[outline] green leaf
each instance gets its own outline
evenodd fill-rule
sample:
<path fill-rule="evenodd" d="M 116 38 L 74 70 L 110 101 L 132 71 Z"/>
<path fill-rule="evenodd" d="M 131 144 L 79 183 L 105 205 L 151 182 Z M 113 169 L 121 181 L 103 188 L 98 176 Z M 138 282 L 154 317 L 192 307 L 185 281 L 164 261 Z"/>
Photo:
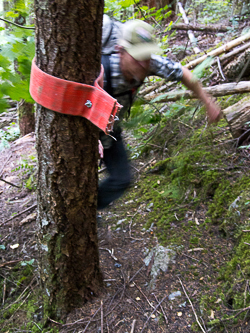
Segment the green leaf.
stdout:
<path fill-rule="evenodd" d="M 12 100 L 19 101 L 22 99 L 23 99 L 27 102 L 31 103 L 35 103 L 34 102 L 29 92 L 29 82 L 25 81 L 22 81 L 14 86 L 13 86 L 8 89 L 8 95 Z"/>
<path fill-rule="evenodd" d="M 205 59 L 205 60 L 194 69 L 193 74 L 194 75 L 198 78 L 201 78 L 205 69 L 211 65 L 213 61 L 213 57 L 209 56 Z"/>
<path fill-rule="evenodd" d="M 0 248 L 1 250 L 5 250 L 5 246 L 4 245 L 0 245 Z"/>
<path fill-rule="evenodd" d="M 7 58 L 0 54 L 0 67 L 4 68 L 4 69 L 10 66 L 11 63 Z"/>
<path fill-rule="evenodd" d="M 29 260 L 31 261 L 23 261 L 21 262 L 21 266 L 33 265 L 32 264 L 34 263 L 34 259 Z"/>
<path fill-rule="evenodd" d="M 140 131 L 144 133 L 147 133 L 148 131 L 146 128 L 142 127 L 138 129 Z"/>

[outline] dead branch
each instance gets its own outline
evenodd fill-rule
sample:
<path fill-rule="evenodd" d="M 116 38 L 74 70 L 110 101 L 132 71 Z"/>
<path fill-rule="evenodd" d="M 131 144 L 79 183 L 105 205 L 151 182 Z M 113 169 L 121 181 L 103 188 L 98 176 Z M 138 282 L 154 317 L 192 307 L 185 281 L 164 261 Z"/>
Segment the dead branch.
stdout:
<path fill-rule="evenodd" d="M 31 209 L 35 208 L 36 206 L 37 208 L 37 204 L 35 204 L 30 207 L 19 213 L 15 215 L 9 219 L 1 223 L 0 226 L 1 226 L 6 223 L 10 221 L 24 213 L 30 210 Z"/>
<path fill-rule="evenodd" d="M 3 171 L 5 167 L 12 155 L 12 151 L 8 156 L 4 163 L 2 168 L 1 169 L 0 173 L 0 177 L 2 177 Z"/>
<path fill-rule="evenodd" d="M 190 30 L 194 31 L 213 32 L 227 32 L 227 31 L 232 28 L 230 27 L 219 25 L 203 25 L 199 24 L 195 25 L 188 23 L 186 24 L 181 23 L 175 24 L 171 25 L 171 29 L 182 30 L 186 30 L 184 31 Z"/>
<path fill-rule="evenodd" d="M 196 319 L 196 321 L 200 327 L 203 333 L 207 333 L 206 332 L 200 323 L 197 315 L 194 308 L 192 303 L 188 295 L 182 282 L 180 278 L 178 276 L 179 281 L 186 296 L 191 306 Z"/>
<path fill-rule="evenodd" d="M 166 324 L 168 324 L 168 320 L 163 308 L 161 304 L 160 303 L 160 307 L 164 317 Z M 159 303 L 159 302 L 155 294 L 153 294 L 157 302 Z"/>
<path fill-rule="evenodd" d="M 184 66 L 184 67 L 188 68 L 192 68 L 196 66 L 202 62 L 209 56 L 217 56 L 223 53 L 236 46 L 241 44 L 243 42 L 250 39 L 250 33 L 248 33 L 236 39 L 210 52 L 209 52 L 201 57 L 192 61 Z"/>
<path fill-rule="evenodd" d="M 99 248 L 100 250 L 104 250 L 109 252 L 112 258 L 116 261 L 118 260 L 114 255 L 114 250 L 112 250 L 114 249 L 110 250 L 107 248 Z"/>
<path fill-rule="evenodd" d="M 157 309 L 167 297 L 167 294 L 156 306 L 153 311 L 148 317 L 140 333 L 142 333 L 145 329 L 151 317 L 156 311 Z"/>
<path fill-rule="evenodd" d="M 134 281 L 134 284 L 136 287 L 145 298 L 148 303 L 150 306 L 151 307 L 154 309 L 154 307 L 147 297 L 143 292 L 139 286 L 138 287 Z M 158 314 L 160 314 L 159 310 L 158 312 L 157 310 Z"/>
<path fill-rule="evenodd" d="M 223 55 L 220 57 L 220 61 L 222 61 L 231 57 L 232 57 L 237 54 L 245 50 L 250 47 L 250 42 L 243 45 L 244 46 L 239 47 L 232 51 Z"/>
<path fill-rule="evenodd" d="M 197 44 L 196 39 L 193 33 L 189 30 L 188 31 L 188 36 L 190 40 L 193 47 L 195 53 L 199 53 L 202 51 L 196 46 Z M 180 2 L 178 2 L 179 9 L 181 14 L 182 14 L 183 19 L 186 24 L 189 24 L 189 22 L 184 10 Z"/>
<path fill-rule="evenodd" d="M 242 81 L 238 83 L 239 84 L 232 82 L 234 83 L 227 83 L 211 87 L 207 87 L 203 89 L 211 95 L 215 97 L 217 97 L 236 94 L 240 94 L 248 92 L 250 92 L 250 82 L 248 81 Z M 144 97 L 145 103 L 151 102 L 156 103 L 170 102 L 180 100 L 181 98 L 188 99 L 193 99 L 198 98 L 191 91 L 187 90 L 176 90 L 167 93 L 161 94 L 156 94 L 153 96 L 146 96 Z"/>
<path fill-rule="evenodd" d="M 136 320 L 135 318 L 132 323 L 131 332 L 129 333 L 134 333 L 135 326 Z"/>
<path fill-rule="evenodd" d="M 0 178 L 0 181 L 2 181 L 14 187 L 19 188 L 21 187 L 19 186 L 14 184 L 5 180 L 6 179 Z"/>
<path fill-rule="evenodd" d="M 20 260 L 16 260 L 2 263 L 0 264 L 0 268 L 3 267 L 7 266 L 8 265 L 12 265 L 17 263 L 23 260 L 21 260 L 20 258 Z"/>
<path fill-rule="evenodd" d="M 103 302 L 101 299 L 101 333 L 103 333 Z"/>

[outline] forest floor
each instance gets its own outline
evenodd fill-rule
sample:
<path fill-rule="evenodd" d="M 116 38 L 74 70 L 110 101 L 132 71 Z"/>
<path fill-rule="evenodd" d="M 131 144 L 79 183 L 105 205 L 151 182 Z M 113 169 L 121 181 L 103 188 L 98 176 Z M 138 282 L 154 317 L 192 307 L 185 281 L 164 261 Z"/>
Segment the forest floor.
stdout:
<path fill-rule="evenodd" d="M 180 206 L 185 210 L 184 218 L 179 216 L 178 208 L 173 210 L 171 228 L 178 234 L 182 234 L 181 242 L 176 245 L 166 233 L 164 247 L 160 248 L 155 226 L 144 229 L 148 216 L 154 208 L 150 201 L 141 201 L 138 192 L 142 182 L 148 177 L 148 172 L 156 163 L 158 155 L 151 151 L 151 156 L 147 161 L 140 159 L 132 162 L 135 173 L 135 180 L 133 186 L 124 197 L 104 211 L 100 212 L 101 217 L 98 229 L 101 268 L 103 273 L 104 285 L 99 295 L 80 309 L 76 309 L 63 324 L 51 321 L 52 331 L 65 332 L 103 332 L 149 332 L 195 332 L 200 330 L 198 322 L 204 327 L 204 332 L 210 331 L 208 322 L 221 315 L 215 306 L 222 303 L 221 294 L 217 294 L 219 269 L 230 258 L 234 244 L 234 238 L 223 236 L 218 225 L 206 228 L 207 205 L 201 204 L 194 210 L 188 203 Z M 0 182 L 0 201 L 1 243 L 5 247 L 0 249 L 1 261 L 2 308 L 0 312 L 3 319 L 1 332 L 37 332 L 42 330 L 39 325 L 42 318 L 42 303 L 37 264 L 39 255 L 36 244 L 36 192 L 27 188 L 27 181 L 32 174 L 36 154 L 34 133 L 11 143 L 11 147 L 3 151 L 0 156 L 3 178 L 11 184 Z M 232 326 L 222 322 L 226 329 L 212 330 L 214 332 L 250 332 L 249 317 Z M 157 253 L 145 264 L 148 249 L 163 249 L 162 255 L 157 261 Z M 199 229 L 199 242 L 197 246 L 190 242 L 194 223 Z M 231 308 L 227 300 L 222 306 L 225 313 L 230 313 Z M 207 304 L 202 308 L 201 299 L 211 299 L 210 309 Z M 148 193 L 154 186 L 155 180 L 148 184 Z M 153 277 L 151 273 L 158 269 L 157 276 Z M 158 184 L 162 178 L 157 174 Z M 189 227 L 183 231 L 184 224 Z M 151 179 L 156 175 L 150 174 Z"/>
<path fill-rule="evenodd" d="M 241 230 L 249 228 L 249 181 L 250 158 L 249 149 L 237 150 L 225 122 L 209 130 L 204 120 L 197 119 L 191 123 L 181 114 L 174 122 L 167 123 L 159 135 L 164 138 L 162 142 L 156 135 L 153 141 L 147 142 L 147 149 L 132 161 L 134 183 L 124 196 L 99 214 L 98 229 L 100 263 L 104 281 L 103 288 L 98 296 L 70 314 L 65 322 L 58 322 L 48 319 L 50 325 L 47 329 L 42 327 L 43 313 L 38 264 L 39 255 L 36 243 L 36 205 L 35 182 L 36 163 L 35 134 L 30 134 L 15 141 L 0 153 L 0 177 L 6 181 L 0 181 L 0 300 L 0 332 L 74 332 L 137 333 L 216 332 L 245 333 L 250 332 L 249 299 L 250 299 L 248 266 L 249 250 L 241 252 L 247 256 L 232 264 L 233 268 L 229 271 L 227 267 L 237 250 L 236 246 L 240 243 L 238 226 L 242 223 Z M 131 148 L 131 157 L 138 147 L 138 141 L 129 136 L 128 141 Z M 184 151 L 182 138 L 191 150 Z M 236 281 L 229 283 L 230 277 Z M 219 41 L 213 40 L 214 45 Z M 167 153 L 164 159 L 166 146 Z"/>

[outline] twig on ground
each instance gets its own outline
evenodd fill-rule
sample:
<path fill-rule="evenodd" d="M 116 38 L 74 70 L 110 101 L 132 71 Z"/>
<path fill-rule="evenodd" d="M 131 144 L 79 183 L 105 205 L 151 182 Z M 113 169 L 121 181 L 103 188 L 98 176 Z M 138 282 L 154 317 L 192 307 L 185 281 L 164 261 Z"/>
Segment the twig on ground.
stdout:
<path fill-rule="evenodd" d="M 104 172 L 107 168 L 105 167 L 99 170 L 98 171 L 99 174 Z"/>
<path fill-rule="evenodd" d="M 194 128 L 189 125 L 179 120 L 177 120 L 179 123 L 193 130 L 193 129 Z"/>
<path fill-rule="evenodd" d="M 95 314 L 89 319 L 88 318 L 90 317 L 85 318 L 85 319 L 83 318 L 79 319 L 74 322 L 63 324 L 56 322 L 54 322 L 60 325 L 62 325 L 62 327 L 72 326 L 76 324 L 80 324 L 81 325 L 87 323 L 87 327 L 91 322 L 96 322 L 101 320 L 99 319 L 92 320 L 97 313 L 101 308 L 102 307 L 99 307 Z M 50 319 L 51 318 L 47 318 L 49 319 L 52 321 L 54 321 Z M 87 328 L 86 326 L 85 329 Z M 85 332 L 84 330 L 83 332 Z"/>
<path fill-rule="evenodd" d="M 58 321 L 52 320 L 52 319 L 48 317 L 48 320 L 54 323 L 62 326 L 62 323 L 56 322 Z"/>
<path fill-rule="evenodd" d="M 155 158 L 152 159 L 140 168 L 138 171 L 139 172 L 143 169 L 145 168 L 155 160 Z"/>
<path fill-rule="evenodd" d="M 250 246 L 250 243 L 245 242 L 243 243 Z"/>
<path fill-rule="evenodd" d="M 142 333 L 145 329 L 151 317 L 154 313 L 155 311 L 156 313 L 157 309 L 161 304 L 167 297 L 169 295 L 167 295 L 160 301 L 161 302 L 157 304 L 153 311 L 148 317 L 140 333 Z"/>
<path fill-rule="evenodd" d="M 242 232 L 250 232 L 250 230 L 242 230 Z"/>
<path fill-rule="evenodd" d="M 11 320 L 12 318 L 21 307 L 26 301 L 28 299 L 32 292 L 29 292 L 27 296 L 20 305 L 14 312 L 10 318 L 8 319 Z"/>
<path fill-rule="evenodd" d="M 202 251 L 205 249 L 203 248 L 193 248 L 195 249 L 190 249 L 186 252 L 191 252 Z"/>
<path fill-rule="evenodd" d="M 101 333 L 103 333 L 103 302 L 101 299 Z"/>
<path fill-rule="evenodd" d="M 88 330 L 87 329 L 91 322 L 93 318 L 94 318 L 101 308 L 102 307 L 99 307 L 90 319 L 85 327 L 84 331 L 82 332 L 84 333 Z"/>
<path fill-rule="evenodd" d="M 220 73 L 224 81 L 225 81 L 225 77 L 222 70 L 220 61 L 219 57 L 216 57 L 217 63 L 219 70 Z"/>
<path fill-rule="evenodd" d="M 151 303 L 147 297 L 143 292 L 139 286 L 138 287 L 134 281 L 134 284 L 136 287 L 141 293 L 145 298 L 150 306 L 151 307 L 154 309 L 155 308 L 152 303 Z M 160 311 L 157 311 L 158 314 L 161 314 Z"/>
<path fill-rule="evenodd" d="M 199 262 L 201 261 L 197 259 L 187 255 L 183 253 L 183 255 L 189 258 L 198 262 Z M 207 267 L 209 266 L 203 262 L 201 263 Z"/>
<path fill-rule="evenodd" d="M 249 284 L 249 280 L 247 280 L 246 283 L 244 294 L 244 306 L 246 306 L 246 295 L 247 297 L 246 293 L 247 295 L 247 291 Z"/>
<path fill-rule="evenodd" d="M 0 268 L 3 267 L 4 267 L 8 265 L 12 265 L 17 263 L 21 261 L 22 261 L 22 259 L 18 259 L 20 260 L 17 260 L 6 262 L 0 264 Z"/>
<path fill-rule="evenodd" d="M 162 312 L 165 319 L 166 324 L 168 324 L 168 320 L 163 308 L 161 304 L 160 303 L 160 307 Z M 157 302 L 159 303 L 159 302 L 155 294 L 153 294 Z"/>
<path fill-rule="evenodd" d="M 149 143 L 148 144 L 148 145 L 158 148 L 162 149 L 162 147 L 161 146 Z"/>
<path fill-rule="evenodd" d="M 131 332 L 129 333 L 134 333 L 135 326 L 136 320 L 135 318 L 132 323 Z"/>
<path fill-rule="evenodd" d="M 32 321 L 33 325 L 34 323 L 36 327 L 41 331 L 43 330 L 39 327 L 38 323 L 37 325 L 34 321 Z"/>
<path fill-rule="evenodd" d="M 243 312 L 250 310 L 250 306 L 249 306 L 245 308 L 240 310 L 234 317 L 237 317 L 239 315 Z"/>
<path fill-rule="evenodd" d="M 116 261 L 119 260 L 114 256 L 113 252 L 114 252 L 113 248 L 112 251 L 107 248 L 99 248 L 100 250 L 104 250 L 109 252 L 112 258 Z"/>
<path fill-rule="evenodd" d="M 21 188 L 21 186 L 16 185 L 10 182 L 9 182 L 2 178 L 0 178 L 0 181 L 2 181 L 8 184 L 9 185 L 10 185 L 17 188 Z"/>
<path fill-rule="evenodd" d="M 191 306 L 196 319 L 196 321 L 200 327 L 203 333 L 207 333 L 206 332 L 200 323 L 197 315 L 194 308 L 192 303 L 188 295 L 182 282 L 180 278 L 178 276 L 179 281 L 186 296 Z"/>
<path fill-rule="evenodd" d="M 26 212 L 29 211 L 29 210 L 34 208 L 37 207 L 37 204 L 35 204 L 33 205 L 21 212 L 13 216 L 9 219 L 1 223 L 0 226 L 1 226 L 6 223 L 21 215 Z"/>
<path fill-rule="evenodd" d="M 4 279 L 3 288 L 3 297 L 2 304 L 3 306 L 5 302 L 6 290 L 6 278 Z"/>
<path fill-rule="evenodd" d="M 132 228 L 133 218 L 138 214 L 138 210 L 131 218 L 131 221 L 129 223 L 129 236 L 132 237 L 131 232 L 132 234 L 131 226 Z"/>
<path fill-rule="evenodd" d="M 12 151 L 8 156 L 3 165 L 0 172 L 0 177 L 2 177 L 2 174 L 5 167 L 12 155 Z"/>

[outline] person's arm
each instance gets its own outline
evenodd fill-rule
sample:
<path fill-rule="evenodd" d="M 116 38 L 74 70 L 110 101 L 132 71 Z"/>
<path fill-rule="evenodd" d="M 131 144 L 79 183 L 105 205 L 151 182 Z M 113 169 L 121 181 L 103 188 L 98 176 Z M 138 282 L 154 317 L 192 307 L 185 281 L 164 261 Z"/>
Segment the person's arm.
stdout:
<path fill-rule="evenodd" d="M 187 68 L 183 67 L 182 66 L 183 75 L 181 81 L 186 87 L 192 91 L 193 91 L 197 98 L 198 98 L 202 101 L 205 106 L 207 111 L 207 115 L 210 123 L 215 123 L 219 121 L 221 116 L 221 111 L 217 104 L 213 101 L 212 96 L 205 92 L 198 80 Z"/>

